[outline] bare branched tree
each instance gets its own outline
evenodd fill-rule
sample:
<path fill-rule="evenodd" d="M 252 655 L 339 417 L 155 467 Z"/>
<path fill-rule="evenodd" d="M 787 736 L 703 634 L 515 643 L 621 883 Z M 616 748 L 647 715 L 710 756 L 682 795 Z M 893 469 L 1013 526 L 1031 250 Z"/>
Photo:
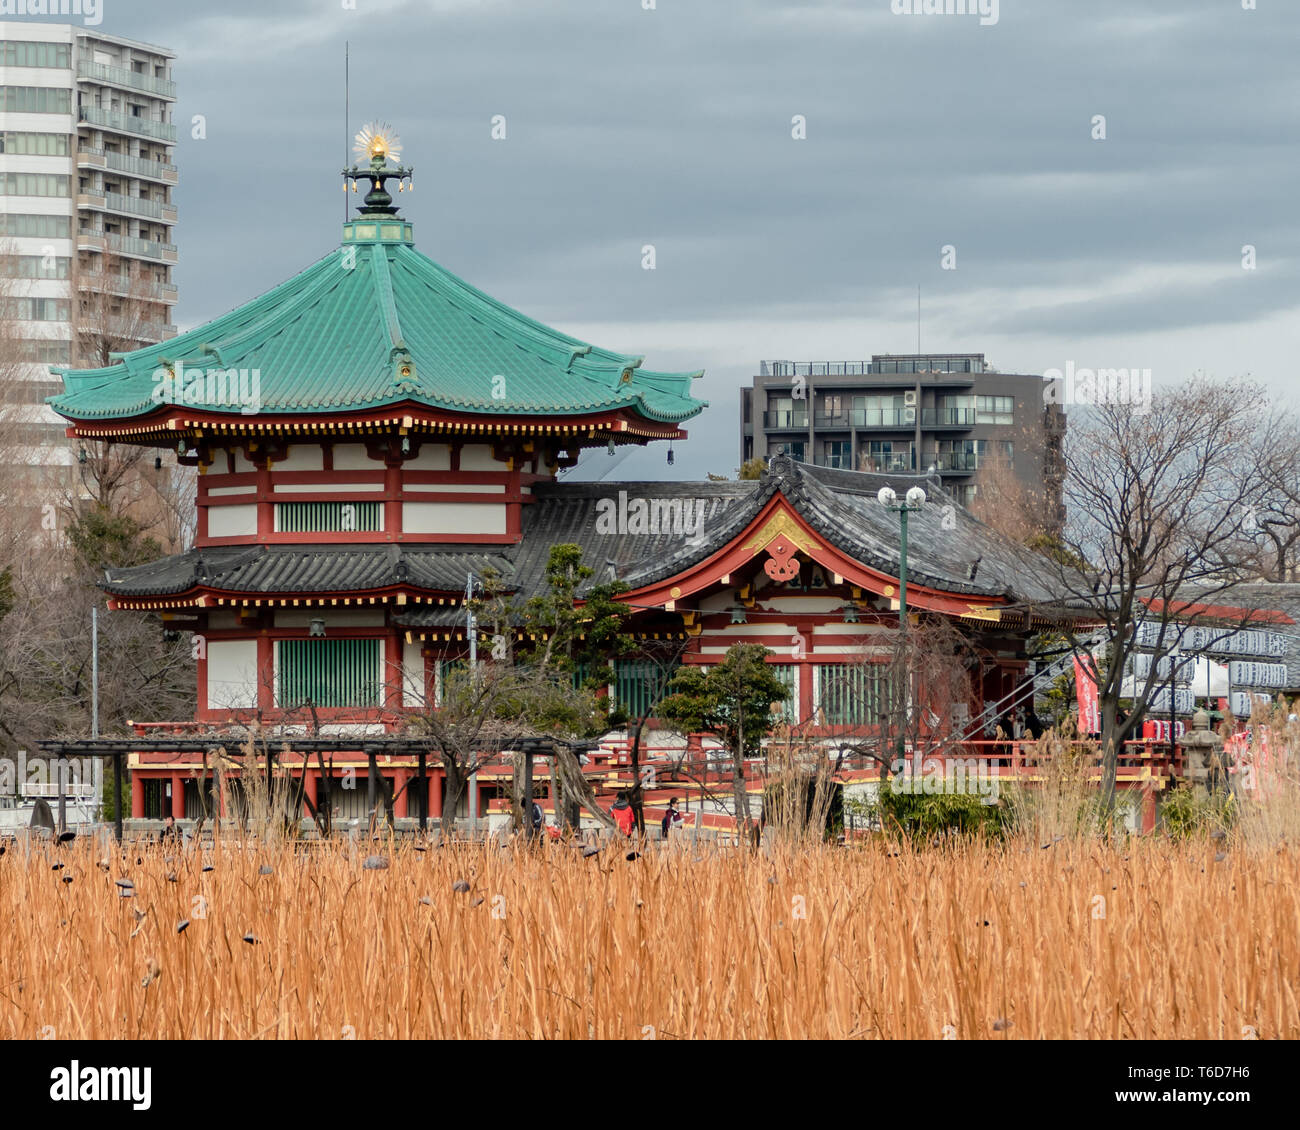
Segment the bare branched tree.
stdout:
<path fill-rule="evenodd" d="M 1203 614 L 1237 579 L 1222 564 L 1253 524 L 1265 481 L 1259 406 L 1264 400 L 1261 390 L 1236 382 L 1217 382 L 1200 377 L 1155 395 L 1147 411 L 1139 404 L 1106 403 L 1073 414 L 1065 448 L 1065 499 L 1070 519 L 1061 548 L 1043 558 L 1078 619 L 1103 629 L 1110 646 L 1103 657 L 1074 637 L 1080 663 L 1097 680 L 1103 751 L 1102 801 L 1106 813 L 1113 808 L 1118 756 L 1161 684 L 1156 663 L 1134 689 L 1131 713 L 1120 716 L 1121 689 L 1130 657 L 1139 647 L 1134 628 L 1140 620 L 1154 624 L 1150 644 L 1159 657 L 1177 643 L 1182 624 Z M 1224 637 L 1236 629 L 1220 617 L 1216 621 Z M 1247 608 L 1238 619 L 1244 623 L 1255 610 Z"/>

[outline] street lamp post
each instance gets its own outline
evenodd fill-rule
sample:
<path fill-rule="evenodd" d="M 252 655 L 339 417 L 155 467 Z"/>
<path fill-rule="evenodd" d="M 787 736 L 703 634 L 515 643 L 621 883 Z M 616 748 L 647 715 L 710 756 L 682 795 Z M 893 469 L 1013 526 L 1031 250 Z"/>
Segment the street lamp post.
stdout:
<path fill-rule="evenodd" d="M 906 633 L 907 621 L 906 596 L 908 551 L 907 544 L 908 514 L 921 511 L 926 501 L 925 491 L 920 486 L 913 486 L 907 491 L 904 502 L 900 503 L 894 490 L 886 485 L 878 493 L 878 501 L 887 509 L 900 514 L 900 550 L 899 595 L 900 630 Z"/>
<path fill-rule="evenodd" d="M 905 646 L 907 627 L 907 540 L 908 514 L 921 511 L 926 501 L 925 491 L 919 486 L 913 486 L 906 493 L 904 501 L 900 502 L 896 493 L 891 487 L 885 486 L 878 493 L 878 501 L 888 510 L 898 513 L 900 518 L 899 616 L 900 638 L 900 654 L 906 654 L 901 649 Z M 897 744 L 897 757 L 900 762 L 905 758 L 905 742 L 903 728 L 904 713 L 900 711 L 900 721 Z"/>

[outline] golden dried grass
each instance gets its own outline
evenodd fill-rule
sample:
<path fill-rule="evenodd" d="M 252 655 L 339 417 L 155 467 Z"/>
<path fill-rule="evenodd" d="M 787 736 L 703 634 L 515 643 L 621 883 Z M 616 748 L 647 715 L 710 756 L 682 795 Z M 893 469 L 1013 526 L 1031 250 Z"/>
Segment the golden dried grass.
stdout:
<path fill-rule="evenodd" d="M 646 1038 L 878 1038 L 1239 1038 L 1246 1027 L 1263 1037 L 1300 1038 L 1300 855 L 1291 850 L 1229 851 L 1214 843 L 1181 847 L 1155 837 L 1120 848 L 1082 841 L 969 844 L 922 852 L 903 846 L 773 852 L 664 850 L 628 863 L 620 849 L 588 859 L 556 845 L 542 851 L 456 846 L 419 852 L 406 845 L 384 848 L 388 869 L 365 870 L 365 849 L 328 845 L 296 853 L 271 844 L 176 850 L 112 850 L 102 870 L 93 844 L 9 850 L 0 860 L 0 1038 Z M 134 882 L 134 898 L 119 897 L 118 878 Z"/>

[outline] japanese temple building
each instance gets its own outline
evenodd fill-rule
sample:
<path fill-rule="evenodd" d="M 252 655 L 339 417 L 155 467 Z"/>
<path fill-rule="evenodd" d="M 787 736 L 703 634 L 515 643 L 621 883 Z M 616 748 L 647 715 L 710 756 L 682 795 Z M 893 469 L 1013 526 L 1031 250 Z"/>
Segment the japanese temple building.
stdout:
<path fill-rule="evenodd" d="M 390 164 L 381 139 L 367 166 L 344 175 L 371 182 L 358 216 L 344 224 L 341 245 L 288 281 L 204 326 L 91 371 L 61 371 L 66 391 L 50 402 L 70 423 L 68 435 L 151 447 L 197 469 L 197 535 L 191 550 L 144 566 L 110 570 L 103 583 L 114 609 L 157 612 L 168 629 L 195 632 L 198 678 L 194 719 L 138 728 L 140 735 L 191 734 L 259 718 L 264 725 L 302 725 L 304 701 L 313 704 L 324 735 L 393 733 L 407 714 L 437 700 L 441 671 L 467 654 L 465 585 L 491 567 L 524 596 L 539 590 L 551 545 L 576 542 L 599 577 L 624 580 L 638 632 L 687 640 L 683 663 L 714 663 L 736 642 L 766 644 L 792 694 L 789 714 L 840 735 L 869 731 L 872 688 L 862 674 L 864 653 L 887 655 L 899 621 L 900 519 L 876 498 L 882 487 L 926 486 L 931 502 L 909 518 L 907 607 L 965 623 L 980 653 L 970 692 L 971 717 L 1024 683 L 1027 641 L 1058 603 L 1028 551 L 982 525 L 928 480 L 826 469 L 777 457 L 756 481 L 569 483 L 556 479 L 584 451 L 686 439 L 683 424 L 707 406 L 691 392 L 698 373 L 656 373 L 639 358 L 586 344 L 533 321 L 476 290 L 415 249 L 411 222 L 399 216 L 385 185 L 408 174 Z M 133 815 L 197 815 L 195 755 L 154 752 L 132 758 Z M 426 812 L 441 815 L 440 779 L 434 767 Z M 381 772 L 405 783 L 412 764 L 392 758 Z M 621 690 L 633 660 L 610 671 L 613 694 Z M 301 763 L 309 795 L 317 796 L 316 767 Z M 336 756 L 333 773 L 365 764 Z M 404 793 L 396 815 L 414 814 Z"/>

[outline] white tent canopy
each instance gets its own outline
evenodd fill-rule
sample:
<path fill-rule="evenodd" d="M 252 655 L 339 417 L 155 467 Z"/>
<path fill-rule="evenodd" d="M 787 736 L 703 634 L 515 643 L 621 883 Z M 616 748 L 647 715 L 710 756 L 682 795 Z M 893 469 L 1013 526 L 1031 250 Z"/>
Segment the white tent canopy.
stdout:
<path fill-rule="evenodd" d="M 1189 688 L 1197 699 L 1203 699 L 1208 695 L 1212 697 L 1226 697 L 1229 691 L 1228 668 L 1226 664 L 1215 662 L 1202 655 L 1198 655 L 1185 658 L 1182 662 L 1191 668 L 1191 683 Z M 1130 698 L 1139 692 L 1145 680 L 1128 676 L 1123 681 L 1121 687 L 1121 697 Z M 1158 681 L 1153 690 L 1158 691 L 1166 687 L 1168 683 Z M 1207 691 L 1207 677 L 1209 681 Z M 1247 688 L 1237 687 L 1242 690 Z"/>

